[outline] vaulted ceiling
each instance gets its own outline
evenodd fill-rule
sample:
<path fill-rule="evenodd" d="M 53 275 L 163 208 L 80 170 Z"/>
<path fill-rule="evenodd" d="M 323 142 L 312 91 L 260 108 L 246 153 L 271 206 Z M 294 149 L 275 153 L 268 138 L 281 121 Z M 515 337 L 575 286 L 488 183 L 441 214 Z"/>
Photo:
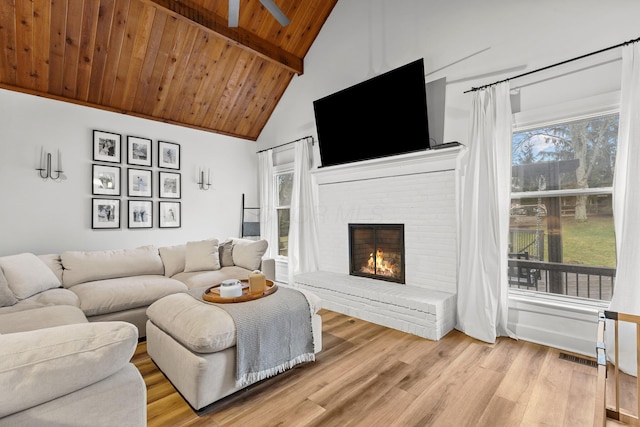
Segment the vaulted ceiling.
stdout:
<path fill-rule="evenodd" d="M 264 8 L 259 0 L 240 0 L 238 28 L 228 27 L 228 0 L 0 0 L 0 88 L 28 93 L 79 104 L 253 140 L 257 138 L 294 75 L 303 73 L 303 59 L 338 0 L 274 0 L 291 22 L 284 27 Z"/>

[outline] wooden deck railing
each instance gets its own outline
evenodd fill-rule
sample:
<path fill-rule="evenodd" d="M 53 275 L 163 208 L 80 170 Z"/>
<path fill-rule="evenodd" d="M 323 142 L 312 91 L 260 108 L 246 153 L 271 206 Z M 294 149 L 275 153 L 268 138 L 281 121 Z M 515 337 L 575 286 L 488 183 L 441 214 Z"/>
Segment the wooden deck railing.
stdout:
<path fill-rule="evenodd" d="M 590 266 L 519 259 L 509 259 L 508 263 L 509 269 L 509 283 L 511 287 L 538 291 L 607 301 L 613 296 L 616 268 Z"/>
<path fill-rule="evenodd" d="M 620 407 L 620 382 L 619 359 L 619 322 L 627 322 L 635 324 L 636 334 L 636 364 L 637 374 L 640 373 L 640 316 L 609 311 L 599 314 L 597 342 L 596 348 L 598 360 L 596 406 L 594 414 L 594 427 L 604 427 L 607 423 L 607 419 L 615 420 L 631 426 L 640 426 L 639 417 L 622 411 Z M 614 392 L 615 406 L 608 405 L 606 400 L 607 396 L 606 386 L 607 372 L 607 362 L 605 340 L 606 319 L 612 320 L 614 327 L 614 360 L 613 364 L 614 372 L 614 381 L 615 387 Z M 640 410 L 640 381 L 636 380 L 636 395 L 638 412 Z"/>

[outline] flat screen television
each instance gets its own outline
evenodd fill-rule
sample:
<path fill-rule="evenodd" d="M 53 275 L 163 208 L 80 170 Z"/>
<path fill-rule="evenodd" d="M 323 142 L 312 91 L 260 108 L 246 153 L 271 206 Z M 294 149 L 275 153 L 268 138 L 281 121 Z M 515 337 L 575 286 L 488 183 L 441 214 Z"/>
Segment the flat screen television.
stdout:
<path fill-rule="evenodd" d="M 313 102 L 322 167 L 324 167 L 430 149 L 429 138 L 424 60 L 420 59 L 367 80 L 317 100 Z"/>

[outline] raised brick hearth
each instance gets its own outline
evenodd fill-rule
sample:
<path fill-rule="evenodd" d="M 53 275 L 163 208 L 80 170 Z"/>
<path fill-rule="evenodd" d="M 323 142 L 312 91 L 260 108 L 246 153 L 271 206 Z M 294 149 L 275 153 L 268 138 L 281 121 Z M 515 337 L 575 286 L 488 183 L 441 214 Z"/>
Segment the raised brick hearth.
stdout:
<path fill-rule="evenodd" d="M 296 276 L 294 286 L 311 290 L 321 297 L 325 308 L 434 340 L 439 339 L 455 327 L 456 263 L 457 252 L 456 165 L 461 148 L 453 147 L 318 169 L 313 172 L 318 184 L 320 271 Z M 405 285 L 349 275 L 348 223 L 404 224 L 405 262 Z"/>

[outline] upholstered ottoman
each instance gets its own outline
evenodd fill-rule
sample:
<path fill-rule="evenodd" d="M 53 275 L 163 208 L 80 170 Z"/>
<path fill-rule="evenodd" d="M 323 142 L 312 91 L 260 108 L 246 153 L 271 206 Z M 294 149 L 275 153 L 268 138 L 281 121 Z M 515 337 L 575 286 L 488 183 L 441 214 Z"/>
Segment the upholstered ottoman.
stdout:
<path fill-rule="evenodd" d="M 205 302 L 187 293 L 179 293 L 164 297 L 152 304 L 147 310 L 147 353 L 188 403 L 197 411 L 214 402 L 247 386 L 248 384 L 237 386 L 236 375 L 237 350 L 236 346 L 237 332 L 236 325 L 232 317 L 222 308 L 217 305 Z M 318 353 L 322 346 L 322 334 L 321 318 L 317 313 L 320 307 L 318 298 L 307 292 L 302 292 L 307 300 L 310 312 L 313 338 L 313 352 Z M 292 289 L 280 288 L 275 294 L 289 292 L 300 292 Z M 235 304 L 250 304 L 253 302 L 243 302 Z M 198 290 L 191 293 L 196 296 Z"/>

